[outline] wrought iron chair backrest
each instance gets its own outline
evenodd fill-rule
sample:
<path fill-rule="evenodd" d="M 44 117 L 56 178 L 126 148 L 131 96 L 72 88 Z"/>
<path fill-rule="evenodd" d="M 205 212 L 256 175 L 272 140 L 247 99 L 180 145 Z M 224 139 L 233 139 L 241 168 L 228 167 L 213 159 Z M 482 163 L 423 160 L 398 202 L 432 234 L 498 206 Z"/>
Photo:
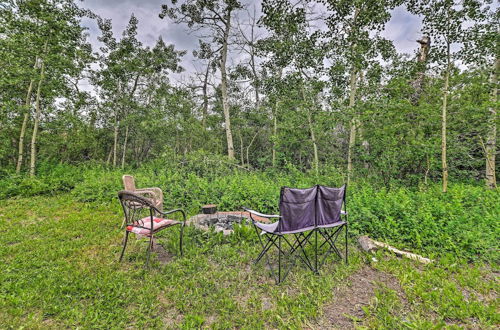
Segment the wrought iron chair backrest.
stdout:
<path fill-rule="evenodd" d="M 144 227 L 144 221 L 150 220 L 152 225 L 148 228 L 153 228 L 152 223 L 154 219 L 154 215 L 156 212 L 160 212 L 153 204 L 150 200 L 132 192 L 125 190 L 121 190 L 118 194 L 124 213 L 127 226 L 128 225 L 133 225 L 137 227 Z"/>
<path fill-rule="evenodd" d="M 345 200 L 346 184 L 339 188 L 333 188 L 319 185 L 318 188 L 317 202 L 316 225 L 319 226 L 332 224 L 340 221 L 341 212 L 343 204 L 345 204 Z"/>
<path fill-rule="evenodd" d="M 301 189 L 283 187 L 281 190 L 279 206 L 281 218 L 278 227 L 278 232 L 283 233 L 291 233 L 315 228 L 316 208 L 317 185 L 311 188 Z"/>

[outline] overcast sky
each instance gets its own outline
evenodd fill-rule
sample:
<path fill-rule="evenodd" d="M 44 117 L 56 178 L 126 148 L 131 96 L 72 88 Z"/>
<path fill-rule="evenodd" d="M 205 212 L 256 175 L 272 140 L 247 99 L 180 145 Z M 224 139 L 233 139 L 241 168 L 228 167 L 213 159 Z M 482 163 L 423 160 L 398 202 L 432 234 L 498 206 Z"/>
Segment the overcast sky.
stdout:
<path fill-rule="evenodd" d="M 187 71 L 175 79 L 183 79 L 197 70 L 197 66 L 192 56 L 192 50 L 196 48 L 198 44 L 196 36 L 188 33 L 185 25 L 177 25 L 166 19 L 160 19 L 158 15 L 165 0 L 85 0 L 80 6 L 89 9 L 103 18 L 108 18 L 112 20 L 114 35 L 119 38 L 127 24 L 132 13 L 138 18 L 138 38 L 145 46 L 153 46 L 160 35 L 168 43 L 174 44 L 176 49 L 188 51 L 181 64 Z M 390 19 L 383 34 L 387 38 L 393 41 L 399 53 L 414 53 L 418 46 L 416 40 L 420 37 L 421 19 L 409 13 L 401 6 L 393 10 L 391 21 Z M 86 19 L 83 23 L 89 30 L 92 44 L 96 50 L 99 46 L 97 39 L 99 31 L 95 22 Z M 254 6 L 259 13 L 261 0 L 248 0 L 250 9 Z"/>

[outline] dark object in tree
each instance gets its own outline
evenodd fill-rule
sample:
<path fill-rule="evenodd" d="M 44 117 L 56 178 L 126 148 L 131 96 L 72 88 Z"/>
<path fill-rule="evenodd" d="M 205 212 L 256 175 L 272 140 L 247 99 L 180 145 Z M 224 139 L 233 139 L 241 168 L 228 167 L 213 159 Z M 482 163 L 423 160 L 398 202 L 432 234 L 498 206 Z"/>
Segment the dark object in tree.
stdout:
<path fill-rule="evenodd" d="M 425 36 L 421 39 L 416 41 L 421 45 L 417 59 L 418 65 L 418 70 L 416 79 L 414 80 L 412 84 L 414 88 L 414 92 L 411 98 L 411 103 L 414 105 L 418 105 L 424 86 L 426 66 L 429 51 L 431 43 L 431 37 Z"/>
<path fill-rule="evenodd" d="M 217 205 L 213 204 L 210 204 L 202 206 L 202 213 L 205 214 L 215 214 L 217 211 Z"/>
<path fill-rule="evenodd" d="M 255 261 L 256 264 L 265 256 L 268 265 L 277 284 L 283 282 L 298 258 L 314 273 L 317 273 L 329 255 L 334 252 L 340 259 L 344 258 L 335 244 L 341 232 L 345 227 L 345 250 L 344 259 L 348 264 L 348 250 L 347 243 L 348 233 L 346 205 L 345 199 L 346 185 L 339 188 L 333 188 L 318 185 L 305 189 L 297 189 L 282 187 L 279 202 L 280 215 L 268 215 L 244 208 L 249 214 L 263 249 Z M 278 267 L 276 275 L 268 253 L 273 246 L 278 249 Z M 255 220 L 254 216 L 279 219 L 273 223 L 262 223 Z M 306 251 L 308 244 L 312 245 L 314 256 L 309 257 Z M 283 258 L 289 258 L 289 266 L 285 267 Z M 290 241 L 286 235 L 293 237 Z M 268 240 L 265 243 L 262 237 Z"/>
<path fill-rule="evenodd" d="M 149 264 L 150 253 L 153 245 L 153 238 L 155 234 L 162 230 L 176 225 L 180 225 L 180 231 L 179 242 L 180 254 L 182 257 L 183 251 L 182 246 L 183 232 L 186 222 L 185 212 L 181 209 L 176 209 L 165 212 L 160 211 L 152 202 L 151 200 L 129 191 L 124 190 L 117 193 L 119 198 L 125 215 L 126 226 L 125 237 L 122 250 L 119 261 L 121 262 L 127 245 L 129 233 L 133 233 L 149 237 L 146 266 Z M 164 218 L 162 217 L 177 212 L 181 213 L 183 218 L 183 222 Z M 161 215 L 162 218 L 156 217 Z"/>

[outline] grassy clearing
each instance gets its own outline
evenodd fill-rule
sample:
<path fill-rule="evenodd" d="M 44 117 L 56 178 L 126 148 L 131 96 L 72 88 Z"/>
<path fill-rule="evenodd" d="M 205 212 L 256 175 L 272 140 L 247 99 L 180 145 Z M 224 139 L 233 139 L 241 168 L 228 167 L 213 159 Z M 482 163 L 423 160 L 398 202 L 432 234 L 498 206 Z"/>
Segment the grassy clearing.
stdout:
<path fill-rule="evenodd" d="M 133 240 L 121 265 L 117 261 L 123 234 L 118 228 L 122 219 L 117 204 L 99 206 L 75 202 L 70 194 L 60 196 L 25 198 L 7 200 L 0 208 L 0 323 L 6 327 L 49 328 L 71 327 L 100 328 L 118 327 L 195 328 L 201 326 L 216 328 L 299 328 L 313 326 L 322 316 L 324 307 L 333 297 L 334 288 L 367 263 L 364 256 L 352 249 L 350 266 L 334 261 L 324 270 L 322 276 L 313 276 L 305 269 L 296 267 L 284 284 L 276 287 L 262 264 L 254 267 L 251 262 L 258 252 L 254 233 L 243 227 L 230 237 L 188 229 L 185 258 L 173 257 L 171 262 L 163 265 L 155 261 L 150 270 L 144 270 L 145 252 L 145 241 Z M 380 256 L 381 261 L 373 267 L 395 275 L 399 280 L 409 303 L 403 309 L 391 291 L 377 291 L 377 297 L 366 310 L 367 316 L 360 324 L 368 327 L 421 328 L 461 325 L 476 327 L 493 327 L 499 323 L 496 273 L 489 268 L 444 260 L 440 263 L 421 269 L 410 262 Z M 172 232 L 166 233 L 161 242 L 170 253 L 176 253 Z"/>
<path fill-rule="evenodd" d="M 359 255 L 353 255 L 350 267 L 338 263 L 325 270 L 325 277 L 316 277 L 300 267 L 290 275 L 289 282 L 282 286 L 276 286 L 262 266 L 251 266 L 251 259 L 258 253 L 258 249 L 248 230 L 243 229 L 229 239 L 220 235 L 200 233 L 190 229 L 187 233 L 186 257 L 174 259 L 164 266 L 156 262 L 149 271 L 144 269 L 145 253 L 145 241 L 133 240 L 122 265 L 117 262 L 123 233 L 118 228 L 121 217 L 115 204 L 108 210 L 104 207 L 94 207 L 74 202 L 68 194 L 60 197 L 36 197 L 32 199 L 9 200 L 1 209 L 1 245 L 5 246 L 0 255 L 1 272 L 0 323 L 10 327 L 77 327 L 106 328 L 110 326 L 156 327 L 173 326 L 192 328 L 203 325 L 225 328 L 234 326 L 252 328 L 292 326 L 297 328 L 307 320 L 318 315 L 321 304 L 329 298 L 332 286 L 356 270 L 361 261 Z M 176 248 L 170 244 L 165 245 L 173 253 Z"/>
<path fill-rule="evenodd" d="M 496 329 L 500 324 L 498 286 L 499 288 L 498 270 L 492 269 L 488 266 L 479 264 L 473 265 L 464 262 L 442 259 L 435 263 L 425 266 L 417 265 L 407 260 L 380 257 L 380 261 L 371 265 L 378 270 L 393 274 L 399 281 L 404 292 L 405 299 L 399 298 L 395 291 L 382 287 L 376 292 L 376 296 L 366 311 L 367 315 L 363 323 L 368 328 L 387 328 L 398 329 L 402 328 L 423 329 L 459 328 L 480 329 Z"/>

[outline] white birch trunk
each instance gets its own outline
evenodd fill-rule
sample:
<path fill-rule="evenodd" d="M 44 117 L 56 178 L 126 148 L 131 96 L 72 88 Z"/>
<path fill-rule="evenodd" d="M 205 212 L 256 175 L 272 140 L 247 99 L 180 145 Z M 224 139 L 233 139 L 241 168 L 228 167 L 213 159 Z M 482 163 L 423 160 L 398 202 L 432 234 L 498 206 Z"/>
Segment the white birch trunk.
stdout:
<path fill-rule="evenodd" d="M 350 179 L 352 175 L 352 167 L 353 169 L 352 161 L 352 157 L 353 149 L 355 144 L 356 136 L 356 117 L 354 113 L 350 123 L 349 142 L 348 146 L 347 167 L 347 184 L 350 184 Z M 352 111 L 355 104 L 356 90 L 356 80 L 357 74 L 354 68 L 352 68 L 350 76 L 350 92 L 349 107 Z"/>
<path fill-rule="evenodd" d="M 36 111 L 34 121 L 34 125 L 32 135 L 31 145 L 30 164 L 30 176 L 33 177 L 35 176 L 36 160 L 36 151 L 37 137 L 39 125 L 41 114 L 41 107 L 40 103 L 41 95 L 41 88 L 45 75 L 45 61 L 43 60 L 41 64 L 40 76 L 37 88 L 36 101 Z M 47 41 L 44 47 L 46 52 L 47 45 Z"/>
<path fill-rule="evenodd" d="M 226 18 L 222 49 L 221 54 L 221 82 L 222 102 L 225 121 L 225 129 L 226 133 L 227 145 L 228 158 L 232 160 L 234 159 L 234 149 L 233 140 L 230 121 L 230 114 L 227 91 L 227 79 L 226 66 L 228 47 L 228 40 L 229 38 L 231 13 L 228 11 Z"/>
<path fill-rule="evenodd" d="M 491 76 L 490 81 L 492 86 L 491 95 L 491 105 L 489 109 L 488 129 L 485 149 L 486 157 L 486 184 L 488 188 L 496 188 L 496 172 L 495 168 L 496 152 L 496 132 L 497 112 L 496 108 L 497 96 L 498 71 L 500 70 L 500 59 L 497 58 L 494 65 Z"/>

